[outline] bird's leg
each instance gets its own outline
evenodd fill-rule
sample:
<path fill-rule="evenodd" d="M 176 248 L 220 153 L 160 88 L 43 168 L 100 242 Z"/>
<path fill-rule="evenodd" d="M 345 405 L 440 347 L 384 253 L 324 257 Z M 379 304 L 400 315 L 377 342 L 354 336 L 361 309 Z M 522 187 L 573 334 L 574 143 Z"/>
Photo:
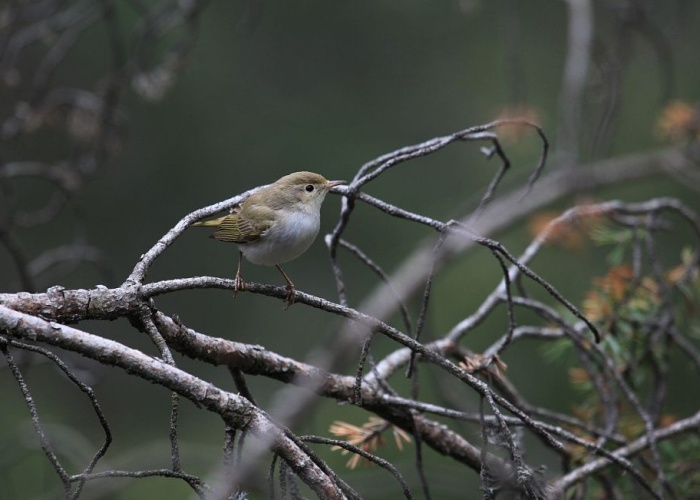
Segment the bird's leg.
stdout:
<path fill-rule="evenodd" d="M 241 275 L 241 265 L 243 254 L 239 249 L 239 256 L 237 269 L 235 278 L 234 291 L 234 298 L 238 292 L 244 288 L 244 283 L 243 279 Z"/>
<path fill-rule="evenodd" d="M 283 276 L 286 282 L 287 295 L 285 301 L 285 309 L 288 309 L 295 301 L 295 287 L 292 281 L 282 269 L 279 265 L 275 264 L 277 268 Z"/>

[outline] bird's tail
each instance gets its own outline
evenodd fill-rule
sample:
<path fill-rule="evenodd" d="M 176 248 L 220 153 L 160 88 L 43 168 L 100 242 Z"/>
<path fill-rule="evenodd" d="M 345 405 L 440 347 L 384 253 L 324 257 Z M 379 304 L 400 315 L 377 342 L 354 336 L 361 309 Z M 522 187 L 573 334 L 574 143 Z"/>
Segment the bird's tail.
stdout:
<path fill-rule="evenodd" d="M 190 225 L 192 226 L 197 227 L 218 227 L 221 223 L 225 216 L 215 219 L 197 222 L 196 222 Z"/>

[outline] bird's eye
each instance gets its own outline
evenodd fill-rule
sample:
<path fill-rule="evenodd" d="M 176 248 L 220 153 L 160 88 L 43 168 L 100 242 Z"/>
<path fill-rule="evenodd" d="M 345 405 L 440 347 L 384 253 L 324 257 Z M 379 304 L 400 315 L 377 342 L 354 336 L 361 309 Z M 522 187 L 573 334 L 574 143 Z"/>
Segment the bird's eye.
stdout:
<path fill-rule="evenodd" d="M 312 184 L 308 184 L 307 186 L 306 184 L 305 190 L 308 192 L 312 192 L 314 190 L 314 186 Z"/>

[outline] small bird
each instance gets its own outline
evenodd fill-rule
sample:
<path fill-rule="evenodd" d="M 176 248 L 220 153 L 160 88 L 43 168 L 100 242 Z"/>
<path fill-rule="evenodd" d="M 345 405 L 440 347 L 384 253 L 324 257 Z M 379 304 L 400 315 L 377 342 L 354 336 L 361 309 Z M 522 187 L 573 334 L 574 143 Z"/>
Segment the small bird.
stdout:
<path fill-rule="evenodd" d="M 229 214 L 216 219 L 194 223 L 193 226 L 204 227 L 215 227 L 216 231 L 210 237 L 220 241 L 236 243 L 239 249 L 239 258 L 235 281 L 235 293 L 243 288 L 244 282 L 241 276 L 241 261 L 243 255 L 252 263 L 276 267 L 284 277 L 288 293 L 285 303 L 288 308 L 294 301 L 295 287 L 288 275 L 281 269 L 280 264 L 296 259 L 310 247 L 319 232 L 320 224 L 320 208 L 325 197 L 331 188 L 346 183 L 340 180 L 330 181 L 319 174 L 306 171 L 300 171 L 285 176 L 273 183 L 256 191 L 241 203 L 234 206 Z"/>

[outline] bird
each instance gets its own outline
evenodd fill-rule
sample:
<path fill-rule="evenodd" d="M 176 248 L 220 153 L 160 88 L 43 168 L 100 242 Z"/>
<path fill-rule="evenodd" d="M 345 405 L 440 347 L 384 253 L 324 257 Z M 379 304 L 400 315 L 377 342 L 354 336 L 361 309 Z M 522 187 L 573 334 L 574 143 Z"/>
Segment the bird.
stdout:
<path fill-rule="evenodd" d="M 257 190 L 242 202 L 232 207 L 229 214 L 215 219 L 192 223 L 197 227 L 213 227 L 216 231 L 209 236 L 218 241 L 234 243 L 239 247 L 239 257 L 235 280 L 234 295 L 245 286 L 241 273 L 241 262 L 244 255 L 248 261 L 256 264 L 276 267 L 282 275 L 286 283 L 287 295 L 285 301 L 285 309 L 293 304 L 296 290 L 292 281 L 279 265 L 295 259 L 305 252 L 315 240 L 320 228 L 320 210 L 326 195 L 332 188 L 347 183 L 341 180 L 330 181 L 317 173 L 306 171 L 298 171 L 282 177 L 273 183 Z"/>

